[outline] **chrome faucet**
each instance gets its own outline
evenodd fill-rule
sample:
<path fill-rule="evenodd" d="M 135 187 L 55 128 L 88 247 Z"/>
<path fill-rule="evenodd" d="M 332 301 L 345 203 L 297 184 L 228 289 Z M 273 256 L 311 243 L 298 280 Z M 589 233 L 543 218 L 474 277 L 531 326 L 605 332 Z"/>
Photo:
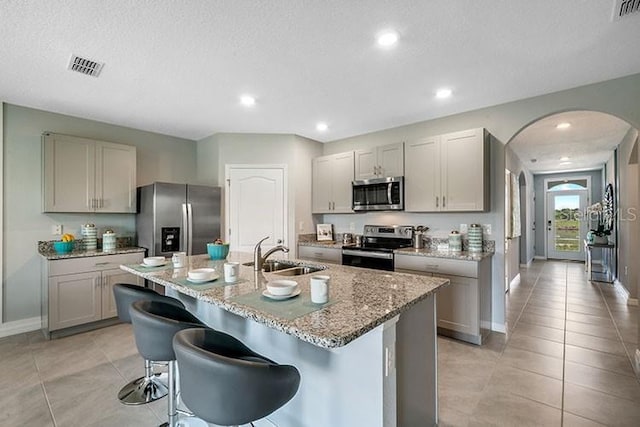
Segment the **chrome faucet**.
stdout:
<path fill-rule="evenodd" d="M 278 251 L 281 251 L 285 253 L 289 253 L 289 248 L 281 244 L 275 246 L 267 251 L 264 256 L 262 256 L 261 249 L 261 243 L 269 238 L 271 236 L 267 236 L 259 241 L 254 248 L 254 271 L 261 271 L 264 263 L 267 258 L 272 254 Z"/>

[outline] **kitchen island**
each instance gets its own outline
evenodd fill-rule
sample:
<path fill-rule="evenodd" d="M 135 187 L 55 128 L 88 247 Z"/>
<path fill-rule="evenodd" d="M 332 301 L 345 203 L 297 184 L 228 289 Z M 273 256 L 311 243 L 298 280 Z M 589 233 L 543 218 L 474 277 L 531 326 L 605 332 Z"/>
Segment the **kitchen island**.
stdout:
<path fill-rule="evenodd" d="M 254 272 L 252 267 L 241 265 L 240 280 L 237 284 L 225 284 L 222 279 L 202 285 L 189 284 L 185 279 L 189 270 L 204 267 L 214 267 L 222 273 L 222 262 L 210 260 L 206 255 L 189 257 L 187 267 L 174 269 L 170 267 L 147 270 L 143 267 L 123 265 L 122 269 L 164 286 L 168 294 L 182 300 L 187 308 L 211 327 L 233 335 L 258 352 L 280 363 L 295 365 L 300 371 L 302 379 L 298 393 L 289 403 L 268 418 L 280 426 L 368 426 L 379 427 L 436 425 L 437 419 L 435 291 L 449 283 L 447 279 L 326 264 L 322 273 L 331 276 L 330 302 L 322 306 L 310 302 L 310 274 L 285 278 L 296 280 L 302 292 L 296 299 L 297 307 L 289 309 L 280 301 L 272 301 L 260 296 L 269 280 L 285 277 L 275 273 Z M 251 260 L 250 254 L 232 253 L 227 260 L 244 263 Z"/>

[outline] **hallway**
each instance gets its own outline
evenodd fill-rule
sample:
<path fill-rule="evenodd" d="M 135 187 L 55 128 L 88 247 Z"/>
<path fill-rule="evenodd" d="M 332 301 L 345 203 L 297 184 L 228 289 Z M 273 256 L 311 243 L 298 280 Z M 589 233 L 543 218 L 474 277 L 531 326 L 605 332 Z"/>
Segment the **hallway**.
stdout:
<path fill-rule="evenodd" d="M 627 300 L 608 284 L 587 281 L 583 263 L 556 261 L 535 261 L 530 268 L 521 268 L 521 284 L 512 287 L 507 299 L 508 342 L 502 334 L 492 334 L 487 344 L 479 347 L 444 338 L 439 338 L 438 370 L 439 369 L 440 426 L 469 426 L 473 425 L 520 426 L 636 426 L 640 425 L 640 386 L 631 365 L 638 337 L 638 308 L 625 305 Z"/>

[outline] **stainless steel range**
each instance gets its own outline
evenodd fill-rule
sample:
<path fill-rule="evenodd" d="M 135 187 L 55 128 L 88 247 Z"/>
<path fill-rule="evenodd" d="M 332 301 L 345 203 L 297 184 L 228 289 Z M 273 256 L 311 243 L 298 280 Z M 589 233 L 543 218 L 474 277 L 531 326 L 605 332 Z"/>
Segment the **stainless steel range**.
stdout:
<path fill-rule="evenodd" d="M 362 241 L 362 245 L 358 246 L 352 245 L 346 245 L 342 247 L 342 264 L 350 266 L 369 268 L 392 271 L 394 270 L 394 256 L 393 251 L 400 248 L 412 246 L 413 230 L 413 226 L 403 226 L 395 225 L 391 226 L 369 225 L 365 225 Z"/>

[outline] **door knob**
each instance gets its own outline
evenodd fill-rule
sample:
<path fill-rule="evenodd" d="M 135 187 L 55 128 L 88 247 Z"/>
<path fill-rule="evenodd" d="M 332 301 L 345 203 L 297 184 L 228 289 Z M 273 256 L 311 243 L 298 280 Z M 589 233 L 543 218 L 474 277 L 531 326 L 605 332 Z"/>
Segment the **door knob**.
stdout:
<path fill-rule="evenodd" d="M 282 244 L 283 242 L 283 240 L 282 239 L 278 239 L 277 242 L 278 244 Z"/>

